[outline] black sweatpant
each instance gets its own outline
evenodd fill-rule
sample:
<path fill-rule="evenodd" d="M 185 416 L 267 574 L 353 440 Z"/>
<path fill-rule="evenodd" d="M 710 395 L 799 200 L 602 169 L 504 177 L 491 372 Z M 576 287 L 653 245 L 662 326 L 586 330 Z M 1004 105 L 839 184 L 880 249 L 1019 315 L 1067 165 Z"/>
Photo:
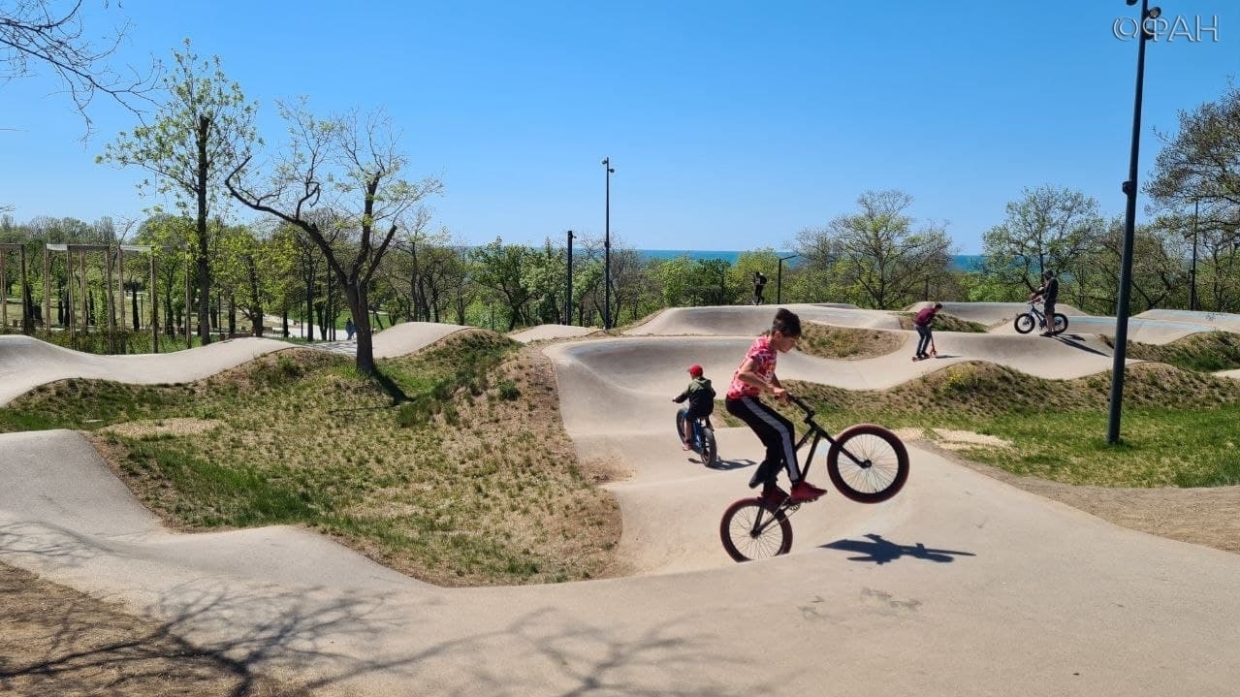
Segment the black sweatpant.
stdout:
<path fill-rule="evenodd" d="M 792 422 L 778 413 L 755 397 L 742 397 L 738 399 L 725 399 L 725 406 L 728 412 L 745 422 L 757 435 L 766 448 L 766 456 L 755 474 L 755 479 L 762 482 L 765 489 L 775 486 L 781 464 L 786 466 L 791 484 L 794 485 L 801 480 L 801 473 L 798 465 L 795 447 L 795 431 Z"/>

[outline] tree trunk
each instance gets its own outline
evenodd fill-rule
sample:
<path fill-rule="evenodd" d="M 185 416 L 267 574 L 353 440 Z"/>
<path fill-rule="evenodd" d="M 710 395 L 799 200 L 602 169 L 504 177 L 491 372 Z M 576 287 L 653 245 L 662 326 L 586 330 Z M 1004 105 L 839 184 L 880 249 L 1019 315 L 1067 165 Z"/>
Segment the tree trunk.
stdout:
<path fill-rule="evenodd" d="M 368 310 L 368 299 L 365 287 L 361 283 L 351 282 L 346 285 L 346 298 L 352 316 L 355 320 L 355 326 L 357 346 L 355 366 L 358 372 L 364 375 L 372 376 L 377 373 L 373 354 L 373 345 L 371 325 Z"/>
<path fill-rule="evenodd" d="M 305 338 L 312 343 L 313 339 L 314 295 L 314 282 L 312 274 L 307 276 L 306 283 L 306 313 L 303 322 L 303 332 L 309 334 Z"/>
<path fill-rule="evenodd" d="M 198 247 L 197 256 L 198 306 L 198 331 L 203 347 L 211 342 L 209 321 L 210 313 L 210 296 L 211 284 L 209 255 L 210 251 L 207 217 L 209 211 L 207 202 L 208 176 L 208 157 L 207 152 L 208 138 L 211 122 L 208 116 L 200 116 L 196 135 L 197 157 L 197 167 L 196 178 Z M 187 315 L 191 309 L 186 308 Z"/>

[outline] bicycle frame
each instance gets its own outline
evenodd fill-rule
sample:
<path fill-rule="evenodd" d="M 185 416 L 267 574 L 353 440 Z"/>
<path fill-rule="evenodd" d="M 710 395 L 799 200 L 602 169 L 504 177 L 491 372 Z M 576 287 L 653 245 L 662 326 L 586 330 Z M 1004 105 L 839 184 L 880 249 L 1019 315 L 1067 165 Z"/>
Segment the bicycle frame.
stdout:
<path fill-rule="evenodd" d="M 703 417 L 694 417 L 691 421 L 691 426 L 692 444 L 696 449 L 700 449 L 702 445 L 703 435 L 703 428 L 713 428 L 710 422 L 710 416 Z"/>
<path fill-rule="evenodd" d="M 1046 316 L 1044 310 L 1039 308 L 1040 302 L 1029 302 L 1029 311 L 1037 320 L 1039 327 L 1044 327 L 1047 325 L 1046 320 Z"/>
<path fill-rule="evenodd" d="M 810 428 L 793 447 L 798 453 L 812 437 L 813 442 L 802 466 L 802 476 L 806 475 L 812 462 L 818 446 L 824 439 L 833 447 L 837 442 L 827 430 L 817 423 L 814 419 L 816 413 L 810 406 L 800 399 L 792 395 L 788 395 L 791 401 L 805 413 L 804 421 Z M 864 468 L 870 466 L 867 462 L 858 459 L 846 449 L 840 449 L 842 453 L 848 457 L 853 463 Z"/>
<path fill-rule="evenodd" d="M 895 433 L 875 424 L 856 424 L 833 436 L 815 420 L 815 410 L 800 399 L 788 394 L 788 399 L 805 413 L 804 422 L 809 428 L 793 445 L 798 452 L 809 446 L 808 454 L 803 463 L 802 477 L 807 475 L 820 445 L 824 440 L 831 444 L 825 457 L 827 473 L 837 491 L 850 500 L 867 504 L 884 502 L 899 492 L 908 479 L 909 463 L 907 451 Z M 814 496 L 798 500 L 785 494 L 777 504 L 768 500 L 769 491 L 764 489 L 763 496 L 736 500 L 725 512 L 720 524 L 720 533 L 725 550 L 737 562 L 789 552 L 792 539 L 792 529 L 788 519 L 801 505 L 818 499 Z M 754 544 L 760 553 L 752 557 L 747 550 Z"/>

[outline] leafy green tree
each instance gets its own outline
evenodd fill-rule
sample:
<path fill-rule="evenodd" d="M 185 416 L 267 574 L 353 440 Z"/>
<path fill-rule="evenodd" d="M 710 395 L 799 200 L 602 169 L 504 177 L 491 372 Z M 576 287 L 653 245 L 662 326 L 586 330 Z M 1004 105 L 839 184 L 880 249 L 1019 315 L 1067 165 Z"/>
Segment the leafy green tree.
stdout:
<path fill-rule="evenodd" d="M 239 85 L 228 81 L 222 70 L 220 59 L 201 60 L 193 53 L 187 38 L 184 52 L 173 51 L 175 70 L 163 80 L 169 98 L 160 106 L 153 124 L 135 127 L 131 133 L 123 133 L 96 159 L 125 166 L 134 165 L 147 169 L 156 177 L 154 182 L 146 181 L 140 186 L 153 187 L 161 194 L 172 194 L 182 215 L 193 215 L 195 227 L 198 334 L 204 345 L 210 342 L 211 240 L 208 222 L 221 195 L 224 177 L 248 159 L 257 139 L 253 123 L 256 108 L 247 102 Z"/>
<path fill-rule="evenodd" d="M 1156 203 L 1165 207 L 1191 208 L 1197 203 L 1198 224 L 1208 229 L 1217 229 L 1236 224 L 1240 210 L 1240 86 L 1232 85 L 1219 100 L 1205 103 L 1192 111 L 1180 111 L 1179 128 L 1174 136 L 1158 132 L 1163 147 L 1156 158 L 1154 176 L 1146 188 Z"/>
<path fill-rule="evenodd" d="M 563 303 L 566 283 L 566 250 L 562 247 L 555 247 L 548 237 L 540 250 L 531 250 L 523 274 L 523 283 L 528 290 L 533 307 L 530 312 L 531 320 L 536 318 L 539 323 L 560 323 L 564 314 L 561 309 Z"/>
<path fill-rule="evenodd" d="M 688 255 L 682 255 L 677 257 L 655 261 L 654 274 L 661 288 L 661 300 L 665 306 L 674 307 L 686 304 L 690 294 L 689 288 L 692 262 Z"/>
<path fill-rule="evenodd" d="M 1106 226 L 1095 200 L 1079 192 L 1044 186 L 1034 189 L 1024 189 L 1022 200 L 1007 203 L 1007 220 L 984 233 L 983 248 L 985 271 L 1005 284 L 1023 288 L 1026 293 L 1038 288 L 1043 271 L 1051 270 L 1061 277 L 1061 285 L 1086 271 L 1082 264 L 1098 250 Z"/>
<path fill-rule="evenodd" d="M 263 336 L 265 314 L 280 303 L 294 274 L 296 252 L 291 235 L 266 234 L 249 226 L 227 226 L 217 234 L 217 258 L 216 263 L 218 287 L 229 300 L 228 312 L 229 334 L 234 332 L 234 307 L 250 323 L 252 335 L 259 337 Z M 234 303 L 239 297 L 240 305 Z"/>
<path fill-rule="evenodd" d="M 535 252 L 521 245 L 503 243 L 502 239 L 497 237 L 493 242 L 471 249 L 467 255 L 473 267 L 473 281 L 491 293 L 496 301 L 503 304 L 507 320 L 507 331 L 511 331 L 520 324 L 528 323 L 524 307 L 532 296 L 525 282 L 525 274 Z"/>
<path fill-rule="evenodd" d="M 183 216 L 176 216 L 164 213 L 159 213 L 150 217 L 139 226 L 135 240 L 140 244 L 150 245 L 156 261 L 156 289 L 152 290 L 151 302 L 163 304 L 163 333 L 169 337 L 174 335 L 181 316 L 185 309 L 185 291 L 194 230 L 194 222 Z"/>
<path fill-rule="evenodd" d="M 824 230 L 803 232 L 798 238 L 796 251 L 814 268 L 827 264 L 835 277 L 837 285 L 860 304 L 883 309 L 901 307 L 922 297 L 927 279 L 945 275 L 949 270 L 954 250 L 943 226 L 931 223 L 915 227 L 917 221 L 904 213 L 914 200 L 907 194 L 898 190 L 866 191 L 857 200 L 860 211 L 854 214 L 837 216 Z"/>

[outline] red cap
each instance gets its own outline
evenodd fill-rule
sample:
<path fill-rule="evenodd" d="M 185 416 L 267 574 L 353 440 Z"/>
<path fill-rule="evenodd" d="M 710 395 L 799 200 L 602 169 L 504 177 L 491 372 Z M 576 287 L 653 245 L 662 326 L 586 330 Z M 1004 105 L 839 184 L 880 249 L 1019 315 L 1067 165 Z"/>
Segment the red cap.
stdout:
<path fill-rule="evenodd" d="M 701 377 L 703 374 L 703 368 L 699 365 L 696 364 L 691 366 L 688 370 L 689 374 L 693 377 Z"/>

